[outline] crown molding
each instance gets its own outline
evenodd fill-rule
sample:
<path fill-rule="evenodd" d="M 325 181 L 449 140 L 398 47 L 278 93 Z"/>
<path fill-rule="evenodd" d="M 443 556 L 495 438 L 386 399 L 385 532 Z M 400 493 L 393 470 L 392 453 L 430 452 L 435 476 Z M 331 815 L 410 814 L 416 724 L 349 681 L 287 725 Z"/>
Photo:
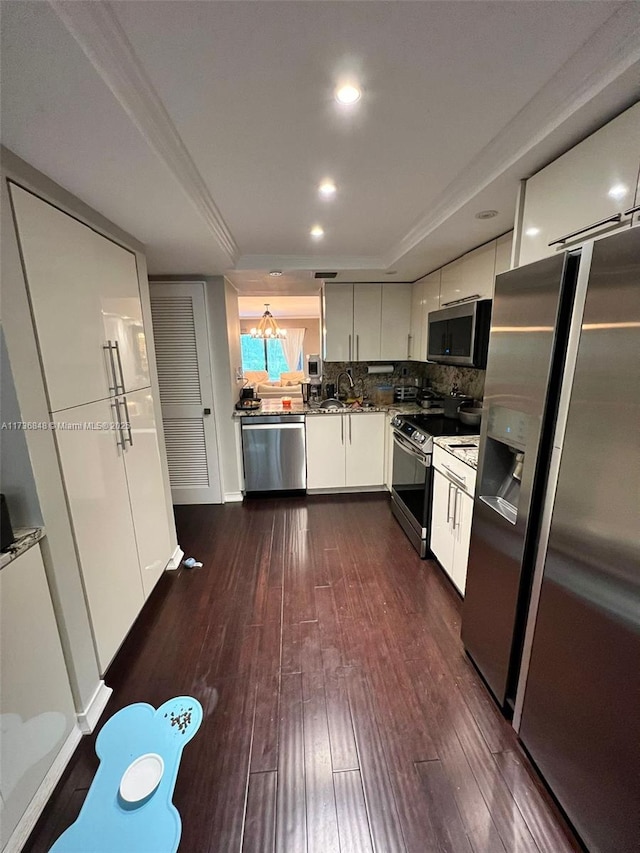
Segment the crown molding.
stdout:
<path fill-rule="evenodd" d="M 62 2 L 58 0 L 49 0 L 49 4 L 81 48 L 95 69 L 149 145 L 170 170 L 187 196 L 194 205 L 232 266 L 239 256 L 238 246 L 176 128 L 134 51 L 110 3 L 106 2 Z"/>
<path fill-rule="evenodd" d="M 548 82 L 447 187 L 425 215 L 384 256 L 381 269 L 394 265 L 488 186 L 515 165 L 624 73 L 637 65 L 640 82 L 640 3 L 629 3 L 619 9 L 570 58 Z"/>

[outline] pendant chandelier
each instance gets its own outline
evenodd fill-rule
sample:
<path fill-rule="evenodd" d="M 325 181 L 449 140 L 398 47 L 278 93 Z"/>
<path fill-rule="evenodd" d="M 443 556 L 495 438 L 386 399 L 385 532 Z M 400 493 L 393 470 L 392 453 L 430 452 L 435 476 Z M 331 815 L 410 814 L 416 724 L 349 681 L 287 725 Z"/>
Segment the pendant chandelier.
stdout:
<path fill-rule="evenodd" d="M 281 338 L 286 337 L 286 329 L 279 328 L 273 316 L 269 310 L 269 303 L 265 303 L 265 311 L 260 320 L 258 326 L 250 329 L 250 334 L 252 338 Z"/>

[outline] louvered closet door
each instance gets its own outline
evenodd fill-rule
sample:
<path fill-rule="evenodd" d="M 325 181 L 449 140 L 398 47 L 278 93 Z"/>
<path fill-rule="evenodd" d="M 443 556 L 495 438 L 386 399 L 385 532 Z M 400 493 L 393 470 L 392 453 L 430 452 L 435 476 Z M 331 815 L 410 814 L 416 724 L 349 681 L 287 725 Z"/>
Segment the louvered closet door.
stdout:
<path fill-rule="evenodd" d="M 150 293 L 156 356 L 166 448 L 173 504 L 222 503 L 217 442 L 213 405 L 213 393 L 209 354 L 208 327 L 203 283 L 168 283 L 158 284 L 151 282 Z"/>

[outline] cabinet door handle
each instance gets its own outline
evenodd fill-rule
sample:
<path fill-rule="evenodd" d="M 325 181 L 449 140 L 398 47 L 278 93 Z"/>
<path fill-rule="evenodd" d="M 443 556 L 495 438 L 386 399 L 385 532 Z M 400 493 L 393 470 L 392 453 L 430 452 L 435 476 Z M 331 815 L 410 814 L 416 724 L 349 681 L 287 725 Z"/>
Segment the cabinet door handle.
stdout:
<path fill-rule="evenodd" d="M 108 351 L 113 384 L 109 386 L 109 390 L 113 392 L 115 396 L 119 393 L 118 391 L 119 385 L 118 385 L 116 369 L 113 352 L 114 348 L 114 343 L 109 339 L 102 349 Z"/>
<path fill-rule="evenodd" d="M 348 336 L 348 361 L 352 361 L 352 337 L 350 333 Z"/>
<path fill-rule="evenodd" d="M 640 205 L 637 205 L 623 212 L 625 216 L 633 214 L 639 211 L 640 211 Z"/>
<path fill-rule="evenodd" d="M 340 416 L 341 422 L 341 443 L 344 444 L 344 418 L 341 414 Z"/>
<path fill-rule="evenodd" d="M 446 463 L 442 463 L 442 467 L 446 470 L 451 477 L 458 482 L 460 486 L 465 487 L 466 483 L 466 478 L 458 474 L 449 467 Z"/>
<path fill-rule="evenodd" d="M 592 229 L 597 228 L 605 224 L 619 222 L 622 217 L 623 213 L 618 213 L 591 224 L 561 237 L 553 241 L 548 244 L 549 247 L 556 245 L 562 245 L 568 240 Z"/>
<path fill-rule="evenodd" d="M 132 432 L 127 400 L 125 396 L 123 396 L 122 399 L 125 411 L 126 422 L 128 435 L 128 440 L 131 447 L 133 446 Z"/>
<path fill-rule="evenodd" d="M 352 441 L 352 423 L 351 418 L 352 418 L 351 414 L 348 415 L 349 421 L 349 442 L 351 445 Z"/>
<path fill-rule="evenodd" d="M 457 515 L 458 499 L 459 489 L 454 486 L 455 491 L 454 494 L 454 499 L 453 522 L 453 529 L 455 530 L 457 526 Z"/>
<path fill-rule="evenodd" d="M 114 342 L 115 349 L 119 371 L 120 379 L 120 386 L 121 390 L 120 392 L 116 391 L 116 394 L 120 393 L 124 394 L 125 393 L 124 379 L 123 370 L 118 340 L 116 339 Z"/>
<path fill-rule="evenodd" d="M 461 304 L 479 299 L 481 295 L 478 293 L 476 293 L 459 299 L 447 301 L 442 303 L 442 307 L 448 307 L 446 306 Z"/>
<path fill-rule="evenodd" d="M 447 525 L 451 519 L 451 489 L 456 487 L 450 482 L 448 482 L 448 495 L 447 518 Z"/>
<path fill-rule="evenodd" d="M 407 359 L 411 359 L 411 344 L 413 337 L 411 334 L 408 334 Z"/>
<path fill-rule="evenodd" d="M 358 361 L 360 360 L 359 347 L 359 334 L 357 334 L 356 337 L 356 359 L 354 360 Z"/>
<path fill-rule="evenodd" d="M 122 427 L 122 423 L 120 413 L 119 401 L 115 398 L 111 408 L 115 408 L 116 416 L 116 424 L 117 430 L 120 436 L 120 440 L 116 442 L 117 446 L 121 448 L 124 452 L 125 448 L 125 439 Z"/>

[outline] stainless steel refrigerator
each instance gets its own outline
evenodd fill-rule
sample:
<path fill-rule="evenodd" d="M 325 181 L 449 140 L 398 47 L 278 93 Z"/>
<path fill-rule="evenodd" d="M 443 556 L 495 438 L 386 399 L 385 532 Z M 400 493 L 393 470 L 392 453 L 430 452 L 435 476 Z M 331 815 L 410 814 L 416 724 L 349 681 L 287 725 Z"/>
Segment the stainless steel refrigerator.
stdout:
<path fill-rule="evenodd" d="M 590 851 L 624 853 L 640 849 L 640 358 L 640 227 L 585 244 L 582 248 L 497 276 L 485 389 L 485 404 L 462 630 L 463 643 L 500 705 L 510 714 L 523 743 Z"/>

